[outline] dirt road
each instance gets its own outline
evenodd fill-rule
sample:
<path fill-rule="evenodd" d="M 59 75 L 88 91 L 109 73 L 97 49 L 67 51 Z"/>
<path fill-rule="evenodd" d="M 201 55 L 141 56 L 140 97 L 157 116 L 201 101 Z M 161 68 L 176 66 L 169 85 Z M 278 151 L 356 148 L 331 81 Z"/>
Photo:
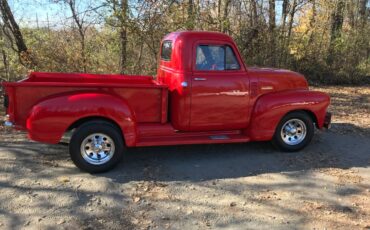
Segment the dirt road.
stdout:
<path fill-rule="evenodd" d="M 42 144 L 28 141 L 22 133 L 9 132 L 2 129 L 0 143 L 0 229 L 158 229 L 342 229 L 370 229 L 370 87 L 354 88 L 340 88 L 328 87 L 319 89 L 329 92 L 332 96 L 333 102 L 331 109 L 335 114 L 333 128 L 326 132 L 318 131 L 311 145 L 303 151 L 296 153 L 282 153 L 275 150 L 268 142 L 241 144 L 158 147 L 131 149 L 128 154 L 127 159 L 114 170 L 104 174 L 92 175 L 79 171 L 69 159 L 67 147 Z"/>

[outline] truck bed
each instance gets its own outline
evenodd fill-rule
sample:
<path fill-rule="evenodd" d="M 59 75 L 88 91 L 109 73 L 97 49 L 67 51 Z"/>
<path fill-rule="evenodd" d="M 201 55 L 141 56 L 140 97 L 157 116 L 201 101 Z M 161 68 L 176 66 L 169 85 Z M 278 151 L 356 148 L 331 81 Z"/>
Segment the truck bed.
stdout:
<path fill-rule="evenodd" d="M 154 81 L 152 76 L 128 75 L 91 74 L 83 73 L 62 73 L 40 72 L 32 72 L 27 79 L 26 79 L 21 82 L 35 82 L 42 83 L 40 82 L 51 83 L 95 83 L 114 84 L 129 84 L 150 85 L 158 85 L 157 81 Z"/>
<path fill-rule="evenodd" d="M 104 92 L 121 98 L 127 102 L 135 114 L 137 122 L 142 123 L 152 122 L 159 123 L 165 123 L 167 119 L 167 107 L 168 95 L 167 86 L 159 83 L 150 76 L 111 75 L 93 74 L 67 73 L 55 73 L 33 72 L 25 79 L 19 82 L 3 83 L 6 88 L 6 92 L 9 96 L 8 111 L 17 128 L 24 129 L 26 125 L 26 120 L 30 110 L 33 106 L 42 100 L 60 94 L 78 92 Z"/>

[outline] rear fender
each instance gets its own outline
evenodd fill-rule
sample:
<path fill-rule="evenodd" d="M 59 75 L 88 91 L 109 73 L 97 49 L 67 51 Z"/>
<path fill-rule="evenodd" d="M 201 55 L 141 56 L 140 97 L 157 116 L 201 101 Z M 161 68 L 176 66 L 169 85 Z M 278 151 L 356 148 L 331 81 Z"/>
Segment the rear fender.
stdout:
<path fill-rule="evenodd" d="M 81 119 L 92 117 L 100 117 L 111 120 L 117 124 L 121 128 L 124 139 L 127 146 L 133 146 L 136 142 L 136 122 L 135 115 L 130 108 L 127 102 L 123 99 L 113 95 L 105 93 L 93 92 L 75 92 L 72 94 L 67 94 L 50 97 L 37 103 L 31 110 L 26 124 L 30 139 L 37 141 L 55 144 L 59 142 L 64 133 L 72 124 Z"/>
<path fill-rule="evenodd" d="M 300 90 L 289 90 L 287 91 L 277 92 L 264 95 L 257 100 L 252 113 L 252 117 L 250 125 L 247 130 L 247 133 L 252 140 L 263 141 L 272 139 L 276 128 L 281 119 L 288 113 L 293 111 L 302 110 L 307 111 L 315 116 L 315 119 L 317 123 L 317 127 L 321 129 L 323 127 L 327 108 L 330 103 L 330 97 L 326 94 L 318 91 Z"/>

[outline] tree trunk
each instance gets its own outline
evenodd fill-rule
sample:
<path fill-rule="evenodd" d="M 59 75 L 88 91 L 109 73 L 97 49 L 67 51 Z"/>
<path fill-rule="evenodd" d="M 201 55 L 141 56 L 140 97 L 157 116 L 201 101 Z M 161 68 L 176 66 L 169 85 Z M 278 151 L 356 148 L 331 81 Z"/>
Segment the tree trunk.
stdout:
<path fill-rule="evenodd" d="M 76 10 L 75 1 L 73 0 L 68 0 L 67 2 L 69 6 L 72 13 L 72 17 L 76 24 L 77 25 L 78 33 L 80 37 L 81 52 L 82 64 L 82 68 L 84 73 L 88 72 L 87 71 L 87 61 L 85 49 L 85 32 L 84 23 L 80 18 Z"/>
<path fill-rule="evenodd" d="M 342 29 L 344 17 L 344 9 L 345 5 L 344 0 L 338 0 L 337 4 L 334 11 L 332 12 L 331 19 L 331 32 L 329 48 L 327 58 L 327 62 L 329 65 L 333 64 L 335 55 L 335 48 L 334 50 L 336 40 L 341 36 Z"/>
<path fill-rule="evenodd" d="M 360 16 L 361 24 L 361 28 L 365 28 L 365 26 L 367 22 L 368 15 L 367 14 L 367 6 L 368 0 L 360 0 L 359 14 Z"/>
<path fill-rule="evenodd" d="M 293 0 L 290 11 L 289 16 L 288 32 L 287 37 L 286 44 L 284 44 L 285 49 L 284 50 L 284 54 L 283 63 L 287 63 L 288 50 L 290 45 L 292 31 L 293 27 L 294 17 L 296 12 L 297 4 L 297 0 Z"/>
<path fill-rule="evenodd" d="M 257 4 L 256 0 L 251 0 L 251 13 L 252 17 L 251 24 L 252 22 L 252 27 L 257 27 L 258 23 L 258 17 L 257 8 Z"/>
<path fill-rule="evenodd" d="M 279 60 L 278 62 L 280 67 L 283 63 L 282 64 L 283 55 L 285 50 L 284 43 L 285 45 L 286 27 L 286 22 L 289 11 L 288 9 L 289 7 L 289 0 L 283 0 L 282 6 L 281 19 L 281 24 L 280 39 L 280 43 L 279 45 L 280 49 Z"/>
<path fill-rule="evenodd" d="M 275 29 L 276 25 L 275 18 L 275 0 L 269 0 L 269 28 L 268 26 L 269 31 L 270 43 L 269 47 L 270 53 L 270 59 L 269 63 L 271 66 L 275 66 L 276 62 L 275 51 L 276 47 L 275 40 L 276 40 L 275 35 Z"/>
<path fill-rule="evenodd" d="M 332 15 L 331 33 L 331 37 L 330 41 L 332 42 L 336 39 L 341 36 L 341 33 L 343 24 L 344 16 L 344 9 L 345 5 L 344 0 L 338 0 L 337 5 L 335 11 L 333 11 Z"/>
<path fill-rule="evenodd" d="M 231 2 L 231 0 L 226 0 L 225 3 L 225 5 L 223 11 L 222 22 L 221 26 L 222 30 L 220 30 L 224 33 L 227 33 L 230 29 L 230 21 L 228 19 L 229 6 Z"/>
<path fill-rule="evenodd" d="M 9 61 L 8 60 L 7 55 L 4 49 L 2 49 L 2 55 L 3 63 L 5 71 L 5 79 L 8 81 L 10 81 L 9 65 Z"/>
<path fill-rule="evenodd" d="M 85 47 L 85 35 L 81 36 L 81 54 L 82 62 L 83 72 L 86 73 L 87 71 L 87 61 Z"/>
<path fill-rule="evenodd" d="M 194 4 L 193 0 L 188 0 L 188 6 L 187 10 L 188 16 L 187 14 L 188 19 L 187 20 L 187 24 L 186 26 L 187 30 L 193 30 L 195 25 L 194 26 L 195 21 L 194 8 Z"/>
<path fill-rule="evenodd" d="M 22 34 L 18 25 L 8 4 L 7 0 L 0 0 L 0 11 L 4 25 L 5 29 L 8 29 L 11 33 L 13 37 L 8 37 L 13 43 L 13 38 L 15 42 L 16 46 L 16 50 L 20 59 L 19 59 L 22 64 L 29 68 L 33 68 L 36 67 L 36 62 L 34 56 L 30 52 L 27 47 Z"/>
<path fill-rule="evenodd" d="M 289 2 L 288 0 L 283 0 L 282 7 L 282 14 L 281 19 L 282 27 L 281 31 L 282 29 L 282 34 L 286 33 L 285 32 L 286 20 L 288 14 L 288 10 Z"/>
<path fill-rule="evenodd" d="M 199 12 L 201 11 L 200 6 L 201 8 L 200 4 L 200 0 L 195 0 L 194 7 L 193 6 L 194 21 L 194 25 L 195 25 L 199 26 L 197 27 L 200 28 L 200 19 Z"/>
<path fill-rule="evenodd" d="M 250 24 L 250 28 L 248 32 L 248 37 L 246 40 L 245 46 L 249 52 L 247 55 L 250 55 L 251 57 L 255 57 L 256 52 L 258 49 L 259 48 L 257 39 L 259 35 L 259 28 L 258 11 L 257 0 L 250 0 L 250 13 L 251 17 Z"/>
<path fill-rule="evenodd" d="M 264 0 L 262 0 L 261 3 L 260 5 L 259 3 L 259 15 L 263 15 L 262 16 L 264 15 Z M 265 17 L 261 17 L 262 21 L 263 19 L 264 21 Z M 258 0 L 256 0 L 257 2 L 257 6 L 258 4 Z"/>
<path fill-rule="evenodd" d="M 134 68 L 135 72 L 140 72 L 141 74 L 141 62 L 144 45 L 144 42 L 141 42 L 140 45 L 139 54 L 136 62 Z"/>
<path fill-rule="evenodd" d="M 316 23 L 317 10 L 316 7 L 316 0 L 312 0 L 312 15 L 310 19 L 309 26 L 309 30 L 311 30 L 309 37 L 308 44 L 307 46 L 310 47 L 312 45 L 313 41 L 314 32 L 313 30 Z"/>
<path fill-rule="evenodd" d="M 347 4 L 348 18 L 349 24 L 352 29 L 354 29 L 356 25 L 355 14 L 354 8 L 355 9 L 353 1 L 348 1 Z"/>
<path fill-rule="evenodd" d="M 128 0 L 121 0 L 121 23 L 119 35 L 120 41 L 120 74 L 124 74 L 125 72 L 127 57 L 127 27 L 128 7 Z"/>
<path fill-rule="evenodd" d="M 359 9 L 358 8 L 359 18 L 359 30 L 361 34 L 363 30 L 364 32 L 368 21 L 368 12 L 367 5 L 369 0 L 360 0 Z M 359 45 L 361 52 L 358 53 L 358 57 L 357 64 L 361 58 L 367 60 L 365 59 L 369 59 L 370 55 L 370 49 L 368 39 L 365 34 L 365 36 L 360 36 L 358 37 L 359 43 Z M 368 69 L 368 62 L 365 62 L 366 67 L 364 68 Z"/>
<path fill-rule="evenodd" d="M 291 34 L 293 26 L 294 18 L 297 6 L 297 0 L 294 0 L 292 5 L 291 8 L 289 16 L 289 23 L 288 28 L 287 41 L 288 39 L 287 46 L 291 45 L 290 44 Z"/>
<path fill-rule="evenodd" d="M 220 27 L 218 28 L 221 33 L 222 29 L 222 18 L 221 14 L 222 0 L 218 0 L 217 11 L 218 21 L 219 25 L 218 26 Z"/>

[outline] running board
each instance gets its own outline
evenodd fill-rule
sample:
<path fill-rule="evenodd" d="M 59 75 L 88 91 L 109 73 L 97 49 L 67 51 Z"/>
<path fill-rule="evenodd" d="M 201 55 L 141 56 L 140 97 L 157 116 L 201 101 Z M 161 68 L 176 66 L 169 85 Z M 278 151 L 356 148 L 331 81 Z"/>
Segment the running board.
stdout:
<path fill-rule="evenodd" d="M 155 146 L 176 145 L 200 144 L 228 143 L 234 143 L 249 142 L 250 138 L 244 135 L 240 134 L 227 134 L 223 135 L 205 135 L 183 136 L 170 136 L 144 137 L 140 138 L 136 146 Z"/>
<path fill-rule="evenodd" d="M 231 138 L 227 135 L 212 135 L 208 137 L 212 140 L 226 140 Z"/>

